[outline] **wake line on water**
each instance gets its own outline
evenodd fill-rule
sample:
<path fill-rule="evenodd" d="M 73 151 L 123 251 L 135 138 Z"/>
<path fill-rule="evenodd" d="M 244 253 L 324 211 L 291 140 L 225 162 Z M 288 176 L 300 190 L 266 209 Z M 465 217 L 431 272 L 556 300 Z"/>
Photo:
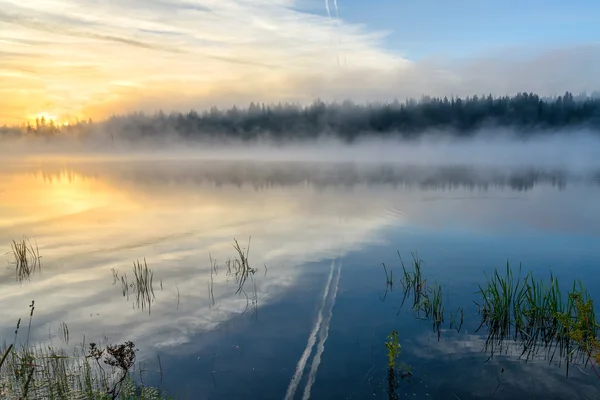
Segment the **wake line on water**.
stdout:
<path fill-rule="evenodd" d="M 287 400 L 293 399 L 298 385 L 302 377 L 308 359 L 311 353 L 315 343 L 317 334 L 319 332 L 323 318 L 323 313 L 330 289 L 334 271 L 335 260 L 331 263 L 330 271 L 324 292 L 320 308 L 315 325 L 309 336 L 306 347 L 297 365 L 295 373 L 289 385 L 285 398 Z"/>
<path fill-rule="evenodd" d="M 325 343 L 327 339 L 333 310 L 338 292 L 342 265 L 341 261 L 340 261 L 337 269 L 334 287 L 332 292 L 329 306 L 327 316 L 323 324 L 319 333 L 319 342 L 317 346 L 317 351 L 313 359 L 308 379 L 302 399 L 307 400 L 309 399 L 312 386 L 316 378 L 317 371 L 320 364 L 322 355 L 324 351 Z"/>

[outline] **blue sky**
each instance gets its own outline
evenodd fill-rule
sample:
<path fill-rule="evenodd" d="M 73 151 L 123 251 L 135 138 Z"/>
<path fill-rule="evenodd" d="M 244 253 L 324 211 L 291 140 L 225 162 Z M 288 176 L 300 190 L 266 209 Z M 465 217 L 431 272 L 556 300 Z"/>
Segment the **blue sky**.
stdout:
<path fill-rule="evenodd" d="M 587 43 L 600 41 L 600 1 L 588 0 L 561 1 L 555 0 L 412 0 L 338 0 L 340 17 L 349 21 L 366 24 L 373 29 L 388 30 L 392 32 L 385 42 L 389 48 L 400 52 L 407 57 L 415 59 L 432 56 L 473 56 L 492 51 L 498 47 L 532 46 L 537 48 Z"/>
<path fill-rule="evenodd" d="M 410 97 L 485 94 L 505 95 L 527 90 L 544 95 L 600 90 L 600 1 L 584 0 L 563 1 L 551 0 L 153 0 L 0 0 L 0 122 L 18 123 L 44 116 L 65 122 L 90 117 L 96 120 L 119 112 L 203 109 L 213 106 L 247 105 L 252 101 L 267 102 L 290 101 L 306 103 L 318 98 L 326 100 L 385 101 Z"/>

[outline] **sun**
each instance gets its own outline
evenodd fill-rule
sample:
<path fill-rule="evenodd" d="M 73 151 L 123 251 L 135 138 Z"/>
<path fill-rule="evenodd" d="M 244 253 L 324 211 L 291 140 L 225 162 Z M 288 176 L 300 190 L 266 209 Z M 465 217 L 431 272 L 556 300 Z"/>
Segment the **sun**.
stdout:
<path fill-rule="evenodd" d="M 46 112 L 41 112 L 33 115 L 28 118 L 28 122 L 32 124 L 36 124 L 41 123 L 42 119 L 44 120 L 45 124 L 50 124 L 51 120 L 55 126 L 60 127 L 68 127 L 72 124 L 71 120 L 57 115 L 52 113 Z"/>
<path fill-rule="evenodd" d="M 44 112 L 36 115 L 36 119 L 42 120 L 42 117 L 45 121 L 49 121 L 52 120 L 56 122 L 56 116 L 45 112 Z"/>
<path fill-rule="evenodd" d="M 61 122 L 59 117 L 55 114 L 48 112 L 41 112 L 31 116 L 28 118 L 31 123 L 41 123 L 43 120 L 45 124 L 49 124 L 51 120 L 55 125 L 63 125 Z"/>

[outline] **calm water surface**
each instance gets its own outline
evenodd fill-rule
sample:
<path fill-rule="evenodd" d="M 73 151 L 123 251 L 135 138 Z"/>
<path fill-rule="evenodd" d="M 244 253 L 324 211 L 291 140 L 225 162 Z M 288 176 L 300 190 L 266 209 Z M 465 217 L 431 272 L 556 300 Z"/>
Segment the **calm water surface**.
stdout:
<path fill-rule="evenodd" d="M 475 290 L 495 268 L 509 261 L 546 278 L 551 271 L 565 283 L 582 278 L 595 299 L 600 298 L 600 176 L 597 171 L 572 172 L 550 169 L 453 166 L 424 167 L 396 165 L 210 161 L 67 161 L 54 159 L 4 164 L 0 171 L 0 239 L 7 268 L 0 269 L 0 338 L 11 341 L 18 318 L 28 318 L 30 300 L 37 303 L 31 333 L 38 343 L 60 345 L 59 325 L 68 324 L 72 346 L 83 341 L 135 342 L 139 350 L 138 379 L 166 388 L 172 394 L 195 399 L 286 398 L 345 399 L 388 398 L 385 337 L 397 329 L 402 347 L 401 361 L 412 366 L 412 378 L 400 382 L 399 396 L 423 398 L 599 398 L 600 384 L 590 369 L 573 367 L 566 379 L 564 365 L 543 360 L 525 362 L 514 349 L 489 358 L 479 326 Z M 400 308 L 403 294 L 399 280 L 401 271 L 397 250 L 406 261 L 417 250 L 427 279 L 442 284 L 446 313 L 464 307 L 465 321 L 460 332 L 449 328 L 447 316 L 439 338 L 429 321 L 417 319 L 407 306 Z M 8 252 L 11 240 L 26 236 L 38 241 L 43 273 L 17 284 Z M 115 275 L 133 277 L 133 261 L 145 259 L 154 273 L 155 298 L 142 309 L 134 294 L 125 295 Z M 234 255 L 233 238 L 246 248 L 250 237 L 249 261 L 257 271 L 241 292 L 223 264 Z M 383 262 L 399 282 L 387 293 Z M 210 257 L 221 267 L 212 270 Z"/>

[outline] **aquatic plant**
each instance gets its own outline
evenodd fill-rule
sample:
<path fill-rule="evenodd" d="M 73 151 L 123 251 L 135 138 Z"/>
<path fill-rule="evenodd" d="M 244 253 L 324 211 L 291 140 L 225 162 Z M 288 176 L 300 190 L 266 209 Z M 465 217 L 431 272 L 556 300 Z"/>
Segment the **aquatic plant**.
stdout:
<path fill-rule="evenodd" d="M 398 314 L 408 298 L 412 296 L 413 303 L 412 308 L 419 318 L 426 319 L 431 319 L 434 332 L 436 332 L 439 340 L 441 335 L 441 328 L 445 318 L 445 310 L 443 302 L 442 287 L 434 281 L 432 289 L 427 286 L 427 280 L 423 278 L 422 269 L 422 262 L 415 253 L 411 253 L 412 257 L 412 270 L 407 269 L 398 251 L 403 272 L 402 284 L 404 291 L 403 299 Z"/>
<path fill-rule="evenodd" d="M 133 262 L 133 273 L 134 279 L 129 281 L 127 274 L 120 275 L 118 271 L 114 269 L 111 269 L 113 278 L 113 285 L 116 285 L 117 281 L 121 283 L 122 293 L 123 297 L 126 297 L 127 301 L 129 300 L 129 291 L 131 288 L 135 296 L 135 306 L 143 310 L 148 309 L 149 315 L 151 312 L 151 304 L 156 299 L 153 284 L 154 271 L 148 267 L 146 259 L 144 257 L 143 262 L 137 260 Z M 162 287 L 162 280 L 161 282 L 161 289 Z"/>
<path fill-rule="evenodd" d="M 398 399 L 398 394 L 395 392 L 399 385 L 396 372 L 396 361 L 399 355 L 401 350 L 401 346 L 398 339 L 398 332 L 394 329 L 387 338 L 385 345 L 387 350 L 388 362 L 388 392 L 390 400 L 394 399 Z"/>
<path fill-rule="evenodd" d="M 386 280 L 385 291 L 383 296 L 380 296 L 380 301 L 385 302 L 386 297 L 387 299 L 388 291 L 393 291 L 393 283 L 394 285 L 393 276 L 393 270 L 390 271 L 390 274 L 388 274 L 387 268 L 385 264 L 386 263 L 382 263 L 383 268 L 386 276 Z"/>
<path fill-rule="evenodd" d="M 520 346 L 520 357 L 530 360 L 543 352 L 550 363 L 558 357 L 558 364 L 565 362 L 567 377 L 570 365 L 575 363 L 588 364 L 600 378 L 600 374 L 596 367 L 600 362 L 600 342 L 598 338 L 599 325 L 597 324 L 593 304 L 586 289 L 581 281 L 575 281 L 570 291 L 564 296 L 558 278 L 551 273 L 549 279 L 536 279 L 531 271 L 523 276 L 521 264 L 515 272 L 508 261 L 503 272 L 496 268 L 491 276 L 486 275 L 487 281 L 478 290 L 479 300 L 474 302 L 478 307 L 481 320 L 476 332 L 486 327 L 487 333 L 484 349 L 492 358 L 496 352 L 507 352 L 510 346 Z M 420 319 L 430 319 L 439 339 L 445 318 L 445 311 L 441 286 L 434 282 L 433 287 L 428 287 L 427 282 L 422 273 L 422 261 L 413 253 L 412 268 L 408 269 L 402 261 L 404 295 L 401 308 L 407 299 L 412 298 L 412 309 Z M 458 307 L 456 313 L 450 313 L 450 329 L 455 328 L 459 333 L 464 321 L 464 308 Z"/>
<path fill-rule="evenodd" d="M 442 291 L 442 288 L 439 284 L 435 283 L 433 289 L 431 293 L 432 294 L 431 309 L 431 315 L 433 324 L 433 328 L 437 333 L 439 338 L 441 330 L 441 326 L 444 321 L 444 311 Z"/>
<path fill-rule="evenodd" d="M 521 280 L 521 266 L 516 277 L 507 261 L 504 275 L 496 269 L 485 285 L 479 287 L 480 302 L 478 304 L 481 321 L 477 331 L 484 327 L 488 329 L 485 350 L 490 352 L 491 358 L 497 350 L 503 351 L 504 340 L 510 339 L 511 343 L 521 345 L 523 358 L 531 359 L 544 350 L 549 356 L 550 363 L 557 354 L 560 361 L 564 360 L 567 366 L 566 371 L 568 376 L 569 364 L 581 361 L 585 364 L 590 363 L 596 373 L 594 364 L 600 361 L 600 345 L 597 340 L 599 326 L 596 321 L 593 303 L 581 281 L 575 281 L 566 298 L 561 292 L 558 279 L 551 274 L 549 280 L 536 280 L 531 271 Z"/>
<path fill-rule="evenodd" d="M 34 246 L 28 238 L 24 237 L 20 240 L 13 240 L 11 243 L 11 253 L 13 257 L 13 263 L 15 266 L 16 279 L 19 283 L 26 279 L 30 279 L 31 275 L 36 271 L 41 272 L 41 258 L 37 244 Z"/>
<path fill-rule="evenodd" d="M 147 306 L 149 314 L 151 311 L 151 304 L 155 297 L 153 283 L 154 272 L 148 267 L 145 257 L 143 263 L 143 264 L 138 260 L 133 263 L 133 269 L 135 281 L 134 281 L 136 296 L 136 303 L 142 310 Z"/>
<path fill-rule="evenodd" d="M 422 260 L 419 259 L 417 253 L 411 253 L 413 270 L 409 271 L 406 267 L 399 252 L 398 252 L 403 272 L 403 277 L 401 281 L 404 289 L 404 297 L 401 305 L 403 305 L 408 296 L 412 293 L 413 297 L 413 309 L 419 308 L 422 301 L 422 297 L 427 293 L 427 282 L 423 279 L 421 270 Z"/>
<path fill-rule="evenodd" d="M 256 270 L 250 267 L 248 258 L 249 254 L 251 237 L 250 236 L 245 252 L 240 246 L 237 240 L 234 238 L 234 242 L 233 246 L 237 253 L 237 257 L 233 261 L 233 267 L 235 276 L 238 283 L 238 288 L 235 294 L 239 294 L 243 289 L 245 283 L 249 276 L 255 274 Z"/>
<path fill-rule="evenodd" d="M 449 328 L 452 329 L 454 328 L 459 334 L 464 322 L 464 311 L 463 307 L 458 307 L 456 313 L 454 313 L 450 312 L 449 318 L 450 320 L 450 324 Z M 457 318 L 459 318 L 459 321 L 457 321 Z"/>
<path fill-rule="evenodd" d="M 16 343 L 20 326 L 20 319 L 15 332 L 15 342 L 0 350 L 0 399 L 32 399 L 69 400 L 73 399 L 134 400 L 167 399 L 166 395 L 157 388 L 137 385 L 131 378 L 130 371 L 135 365 L 135 345 L 131 342 L 107 346 L 103 348 L 93 343 L 89 344 L 89 351 L 85 353 L 85 343 L 75 348 L 71 355 L 62 349 L 56 349 L 50 346 L 29 346 L 28 340 L 19 347 Z M 27 334 L 29 339 L 30 324 Z"/>
<path fill-rule="evenodd" d="M 249 253 L 251 240 L 250 236 L 247 247 L 243 249 L 235 238 L 233 240 L 233 247 L 236 252 L 236 257 L 228 259 L 225 263 L 226 271 L 227 276 L 233 276 L 237 284 L 236 295 L 243 294 L 246 298 L 246 307 L 243 312 L 244 314 L 251 306 L 253 311 L 257 316 L 258 308 L 258 296 L 256 284 L 254 276 L 258 270 L 251 267 L 249 261 Z M 215 267 L 216 263 L 211 259 L 211 280 L 208 285 L 209 299 L 214 306 L 214 292 L 212 284 L 212 271 L 218 272 L 218 267 Z M 245 289 L 245 284 L 249 278 L 253 284 L 252 299 L 248 294 Z M 265 264 L 265 276 L 267 271 Z"/>
<path fill-rule="evenodd" d="M 396 361 L 401 351 L 401 346 L 399 342 L 398 336 L 398 332 L 394 329 L 387 337 L 385 344 L 387 350 L 388 362 L 388 368 L 394 369 L 396 365 Z"/>
<path fill-rule="evenodd" d="M 521 308 L 513 306 L 523 299 L 522 292 L 519 291 L 520 285 L 519 278 L 515 281 L 513 273 L 508 262 L 506 263 L 506 274 L 502 276 L 496 268 L 492 277 L 488 279 L 484 287 L 479 286 L 479 293 L 482 300 L 481 304 L 477 303 L 482 317 L 481 325 L 486 324 L 490 325 L 492 329 L 491 334 L 494 336 L 505 337 L 509 337 L 512 328 L 511 317 L 513 311 L 520 313 Z"/>
<path fill-rule="evenodd" d="M 397 361 L 401 353 L 401 346 L 399 340 L 398 331 L 394 330 L 386 337 L 385 345 L 387 350 L 388 364 L 387 373 L 388 371 L 388 393 L 390 399 L 397 399 L 398 395 L 396 391 L 399 385 L 398 376 L 399 374 L 402 379 L 404 379 L 412 375 L 412 367 L 401 361 L 400 367 L 397 367 Z"/>
<path fill-rule="evenodd" d="M 382 263 L 383 268 L 386 276 L 386 287 L 390 289 L 391 291 L 393 288 L 393 270 L 390 270 L 390 274 L 388 275 L 387 269 L 385 263 Z"/>
<path fill-rule="evenodd" d="M 569 294 L 569 298 L 573 307 L 566 312 L 557 313 L 556 317 L 562 325 L 564 330 L 563 332 L 577 345 L 579 350 L 586 354 L 587 360 L 597 377 L 600 378 L 600 374 L 596 368 L 600 363 L 600 342 L 597 336 L 599 326 L 595 321 L 595 315 L 593 301 L 585 296 L 581 291 L 574 291 Z"/>

